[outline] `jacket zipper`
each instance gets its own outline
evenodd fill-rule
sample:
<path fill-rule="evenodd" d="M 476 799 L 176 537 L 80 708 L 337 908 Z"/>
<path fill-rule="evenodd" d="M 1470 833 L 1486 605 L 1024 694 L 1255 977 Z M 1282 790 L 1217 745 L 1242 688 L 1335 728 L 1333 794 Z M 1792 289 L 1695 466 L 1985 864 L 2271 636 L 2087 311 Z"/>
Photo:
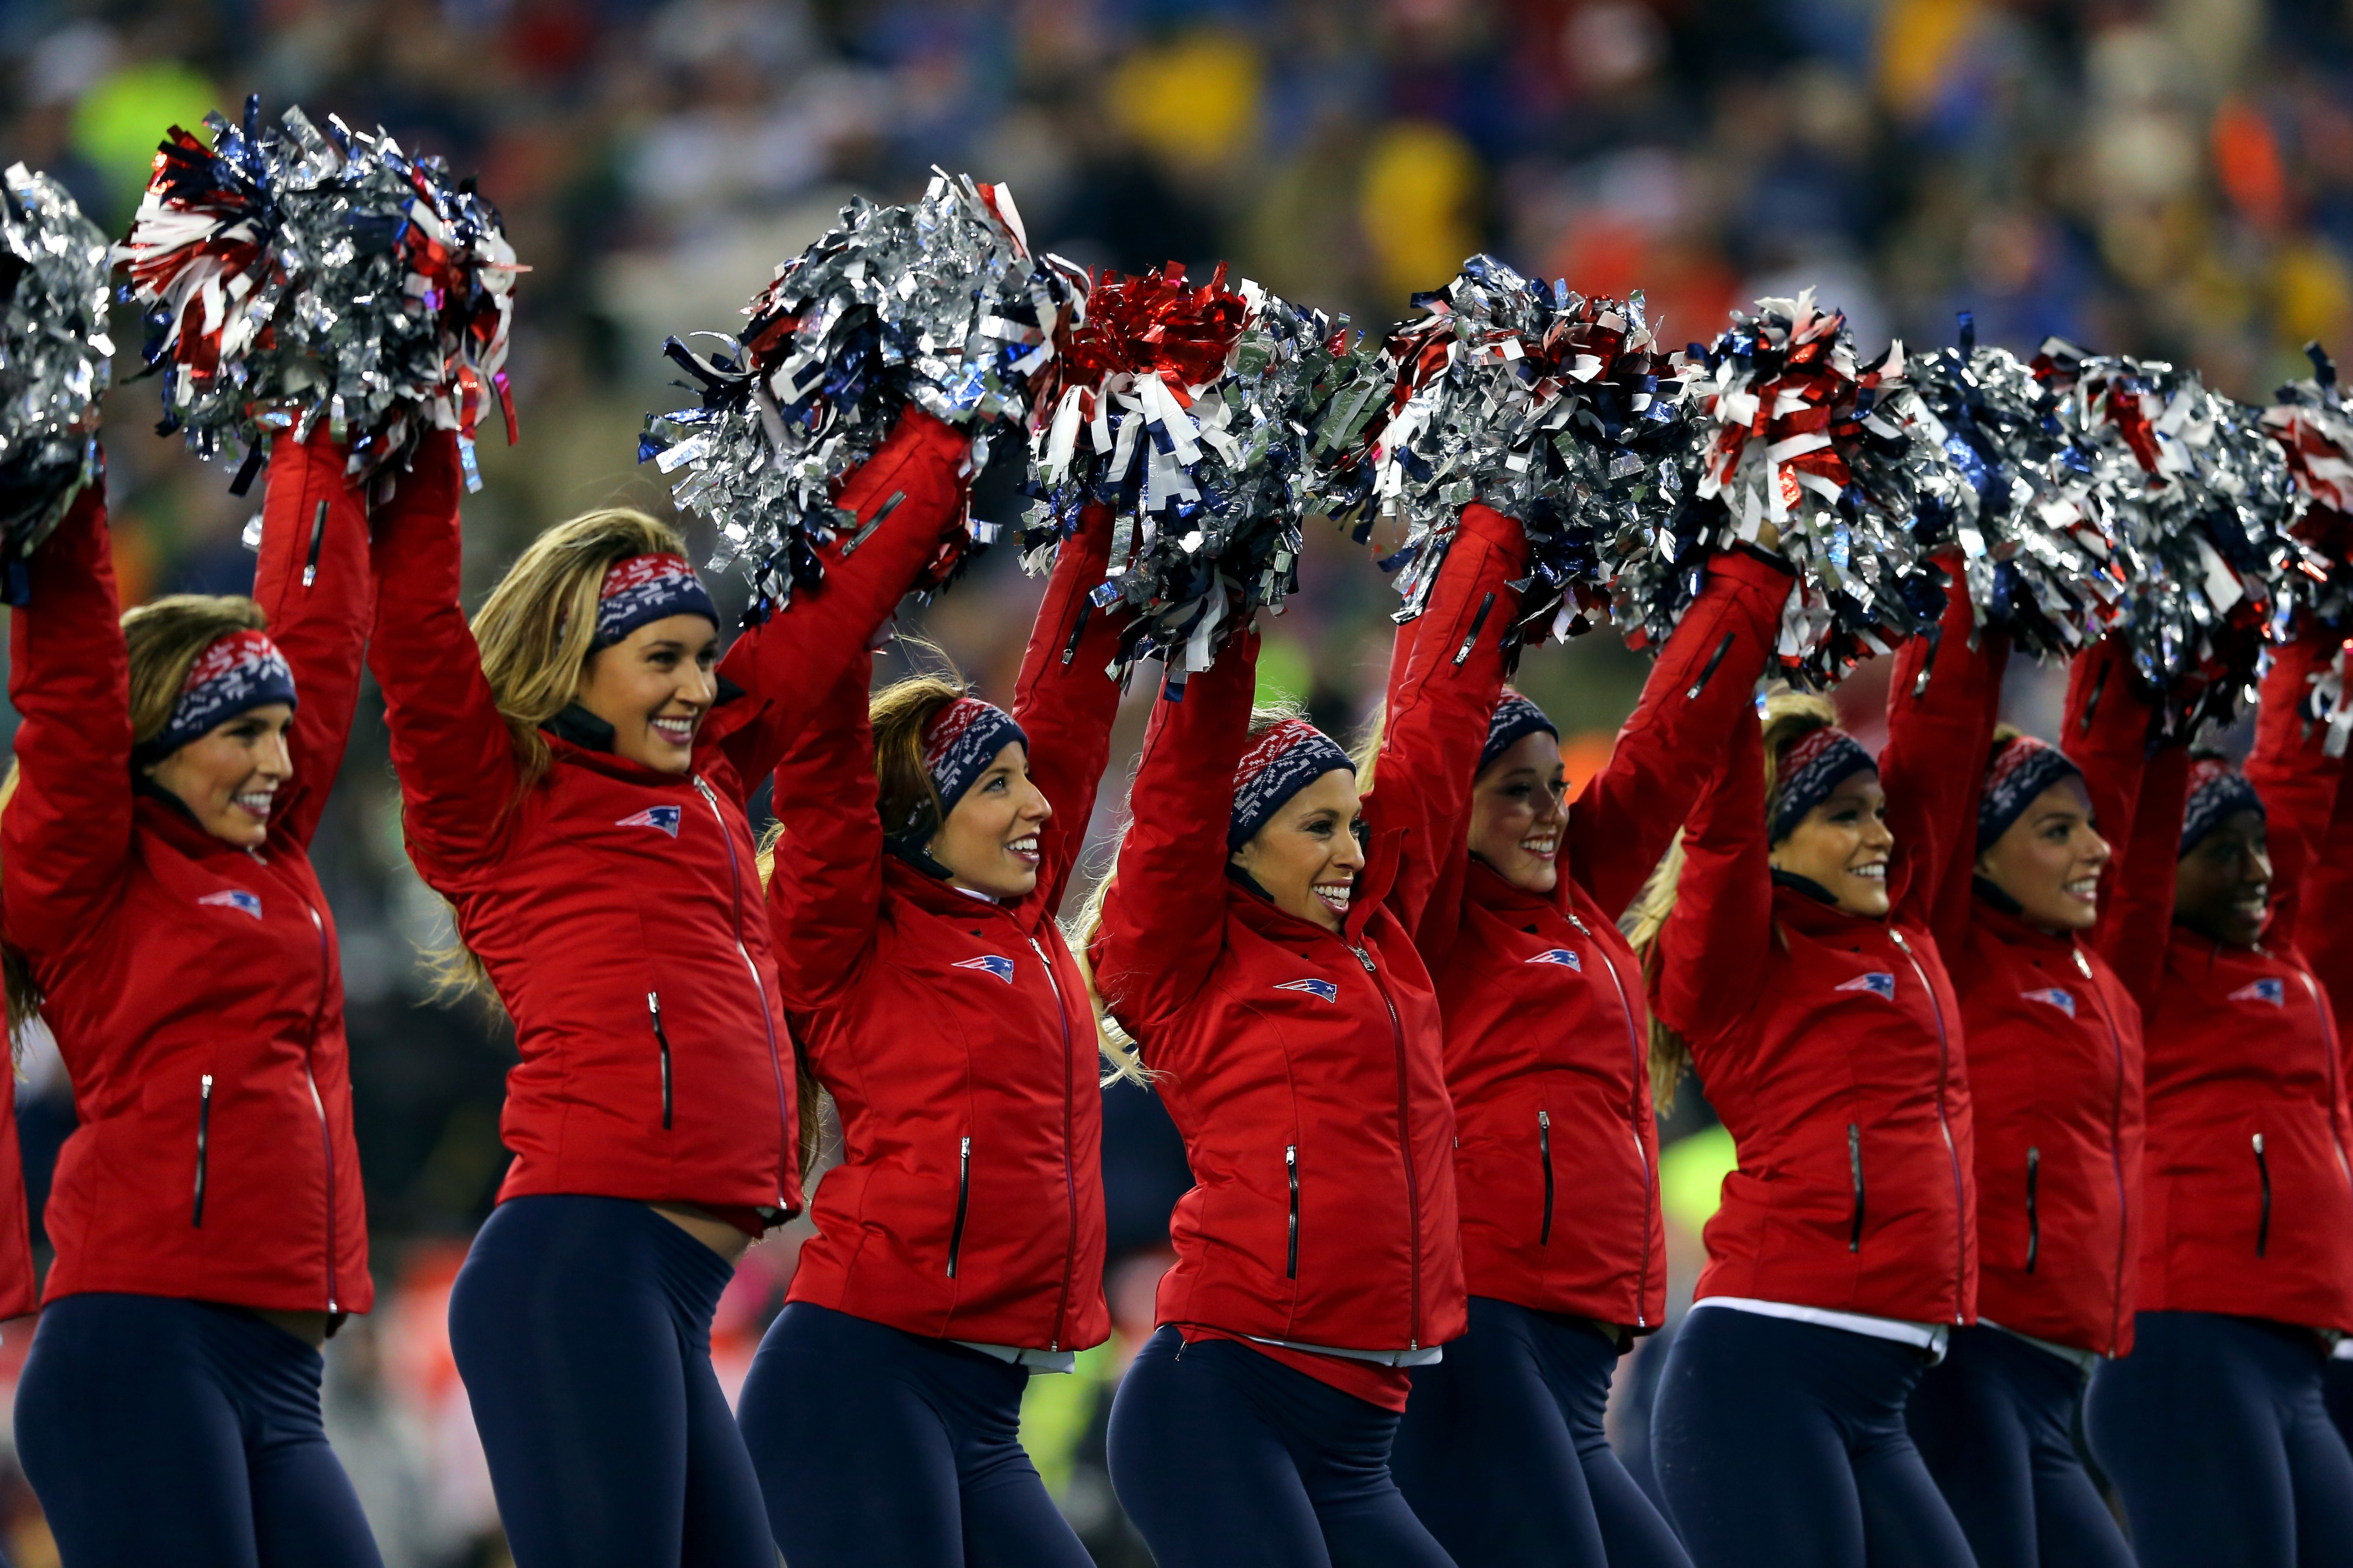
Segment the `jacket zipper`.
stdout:
<path fill-rule="evenodd" d="M 2266 1254 L 2273 1204 L 2273 1191 L 2263 1134 L 2259 1131 L 2253 1134 L 2252 1144 L 2258 1169 L 2261 1189 L 2261 1200 L 2255 1255 L 2261 1259 Z"/>
<path fill-rule="evenodd" d="M 727 851 L 733 893 L 733 920 L 736 949 L 754 986 L 768 1047 L 774 1079 L 780 1129 L 780 1152 L 788 1159 L 795 1140 L 776 1036 L 775 1024 L 763 982 L 743 940 L 742 878 L 732 834 L 713 792 L 699 773 L 691 780 L 712 813 Z M 777 1174 L 777 1207 L 785 1207 L 785 1167 L 780 1165 Z"/>
<path fill-rule="evenodd" d="M 317 502 L 302 579 L 302 585 L 306 591 L 314 584 L 322 547 L 325 529 L 330 510 L 330 503 L 326 499 Z"/>
<path fill-rule="evenodd" d="M 1286 1279 L 1296 1280 L 1297 1273 L 1300 1220 L 1300 1186 L 1297 1167 L 1297 1145 L 1286 1145 L 1284 1155 L 1289 1197 L 1289 1206 Z"/>
<path fill-rule="evenodd" d="M 2026 1215 L 2029 1225 L 2029 1240 L 2024 1261 L 2024 1271 L 2031 1275 L 2036 1271 L 2039 1257 L 2039 1221 L 2038 1194 L 2040 1157 L 2039 1147 L 2031 1146 L 2027 1152 L 2025 1199 Z"/>
<path fill-rule="evenodd" d="M 1941 1005 L 1919 960 L 1901 931 L 1890 926 L 1888 934 L 1913 967 L 1931 1005 L 1939 1040 L 1939 1075 L 1936 1103 L 1937 1122 L 1948 1156 L 1954 1183 L 1957 1226 L 1955 1322 L 1963 1322 L 1962 1308 L 1966 1298 L 1967 1200 L 1964 1179 L 1948 1121 L 1946 1100 L 1950 1074 L 1949 1040 Z M 1928 672 L 1924 668 L 1923 684 Z"/>
<path fill-rule="evenodd" d="M 674 1107 L 671 1050 L 661 1018 L 658 992 L 649 990 L 647 994 L 652 1029 L 658 1046 L 661 1101 L 661 1126 L 665 1131 L 672 1130 Z"/>
<path fill-rule="evenodd" d="M 1539 1243 L 1540 1247 L 1548 1247 L 1555 1203 L 1555 1174 L 1551 1154 L 1548 1110 L 1540 1110 L 1538 1115 L 1539 1153 L 1543 1177 L 1543 1195 Z"/>
<path fill-rule="evenodd" d="M 325 1172 L 326 1215 L 326 1310 L 331 1316 L 339 1311 L 336 1289 L 336 1267 L 337 1261 L 335 1164 L 330 1123 L 307 1051 L 305 1075 L 320 1125 Z M 313 1017 L 311 1046 L 314 1048 L 328 992 L 330 957 L 323 921 L 316 908 L 305 903 L 318 937 L 322 963 L 320 1015 Z"/>
<path fill-rule="evenodd" d="M 1648 1328 L 1645 1311 L 1651 1249 L 1650 1239 L 1656 1219 L 1657 1184 L 1650 1162 L 1641 1122 L 1642 1086 L 1648 1068 L 1647 1054 L 1632 1021 L 1629 994 L 1607 948 L 1572 910 L 1562 910 L 1572 926 L 1588 938 L 1590 948 L 1609 974 L 1620 1003 L 1621 1018 L 1627 1032 L 1633 1073 L 1629 1109 L 1629 1124 L 1642 1180 L 1645 1218 L 1635 1310 L 1636 1327 Z M 1721 659 L 1724 649 L 1720 648 L 1716 658 Z M 1726 648 L 1733 634 L 1727 633 Z"/>
<path fill-rule="evenodd" d="M 1859 1254 L 1865 1221 L 1865 1191 L 1859 1124 L 1850 1123 L 1847 1128 L 1849 1146 L 1852 1200 L 1850 1236 L 1850 1253 Z"/>
<path fill-rule="evenodd" d="M 1073 1126 L 1074 1079 L 1070 1016 L 1050 955 L 1033 935 L 1027 938 L 1043 967 L 1061 1020 L 1063 1066 L 1065 1080 L 1062 1157 L 1070 1222 L 1066 1245 L 1065 1268 L 1055 1319 L 1055 1334 L 1049 1350 L 1059 1351 L 1060 1334 L 1064 1331 L 1072 1275 L 1075 1269 L 1075 1252 L 1079 1218 L 1071 1151 Z"/>
<path fill-rule="evenodd" d="M 972 1138 L 965 1136 L 960 1140 L 958 1192 L 946 1262 L 946 1277 L 954 1280 L 957 1274 L 960 1248 L 967 1215 Z"/>
<path fill-rule="evenodd" d="M 199 1121 L 195 1142 L 195 1165 L 192 1215 L 192 1227 L 201 1227 L 206 1196 L 208 1148 L 208 1124 L 214 1081 L 213 1074 L 201 1074 Z"/>
<path fill-rule="evenodd" d="M 1411 1232 L 1411 1279 L 1409 1349 L 1419 1350 L 1421 1262 L 1418 1176 L 1414 1163 L 1408 1104 L 1409 1083 L 1408 1068 L 1401 1022 L 1372 957 L 1363 945 L 1351 945 L 1351 950 L 1383 999 L 1391 1024 L 1398 1082 L 1398 1123 L 1407 1185 Z"/>
<path fill-rule="evenodd" d="M 1727 630 L 1714 653 L 1686 692 L 1686 700 L 1694 700 L 1700 696 L 1704 687 L 1735 645 L 1737 633 Z"/>

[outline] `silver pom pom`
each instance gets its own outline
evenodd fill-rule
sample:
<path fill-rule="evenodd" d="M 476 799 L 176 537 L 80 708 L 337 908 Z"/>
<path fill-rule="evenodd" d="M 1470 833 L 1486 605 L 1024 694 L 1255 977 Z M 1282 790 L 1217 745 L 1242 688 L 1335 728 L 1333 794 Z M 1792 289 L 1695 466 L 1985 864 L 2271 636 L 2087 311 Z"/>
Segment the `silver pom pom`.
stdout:
<path fill-rule="evenodd" d="M 2288 578 L 2284 587 L 2298 606 L 2330 626 L 2345 626 L 2353 615 L 2353 403 L 2348 403 L 2329 357 L 2316 342 L 2306 346 L 2316 372 L 2312 378 L 2280 386 L 2277 402 L 2263 414 L 2263 427 L 2283 449 L 2295 489 L 2296 514 L 2290 531 L 2305 548 L 2298 572 Z"/>
<path fill-rule="evenodd" d="M 84 486 L 103 479 L 98 437 L 100 402 L 110 384 L 112 345 L 107 334 L 108 244 L 61 185 L 19 163 L 6 169 L 0 195 L 0 600 L 25 603 L 25 560 L 58 523 Z"/>

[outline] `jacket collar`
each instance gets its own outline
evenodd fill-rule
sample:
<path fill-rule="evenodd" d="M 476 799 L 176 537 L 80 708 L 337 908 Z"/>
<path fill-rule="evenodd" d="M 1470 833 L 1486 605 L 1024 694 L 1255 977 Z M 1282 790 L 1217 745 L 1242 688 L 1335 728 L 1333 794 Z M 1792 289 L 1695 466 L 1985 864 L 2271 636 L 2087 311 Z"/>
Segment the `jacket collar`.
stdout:
<path fill-rule="evenodd" d="M 255 852 L 220 838 L 205 829 L 186 805 L 175 795 L 142 775 L 133 779 L 134 812 L 142 826 L 192 860 L 230 856 L 247 859 L 259 858 Z M 278 839 L 271 836 L 254 850 L 265 855 L 281 847 Z"/>
<path fill-rule="evenodd" d="M 1567 877 L 1562 872 L 1552 894 L 1537 894 L 1518 887 L 1477 856 L 1471 856 L 1464 888 L 1467 898 L 1480 907 L 1504 912 L 1557 911 L 1562 906 Z"/>
<path fill-rule="evenodd" d="M 1972 917 L 1976 923 L 2008 946 L 2034 948 L 2055 952 L 2071 952 L 2079 949 L 2075 934 L 2052 932 L 2029 921 L 2018 903 L 1989 880 L 1978 877 L 1975 881 Z"/>
<path fill-rule="evenodd" d="M 963 890 L 951 882 L 929 875 L 895 855 L 885 854 L 882 863 L 884 883 L 891 894 L 931 913 L 952 919 L 975 918 L 984 915 L 1007 917 L 1026 935 L 1035 931 L 1044 914 L 1043 900 L 1037 889 L 1018 900 L 1005 901 Z"/>
<path fill-rule="evenodd" d="M 671 779 L 673 775 L 629 763 L 614 754 L 614 727 L 575 701 L 539 726 L 555 745 L 556 755 L 567 761 L 580 762 L 595 756 L 606 759 L 613 765 L 597 769 L 618 777 L 641 777 L 649 782 Z M 745 690 L 724 677 L 716 677 L 717 697 L 697 731 L 694 751 L 698 770 L 702 754 L 754 716 L 757 705 L 739 703 Z"/>
<path fill-rule="evenodd" d="M 1226 865 L 1229 909 L 1266 935 L 1277 936 L 1288 931 L 1338 939 L 1352 949 L 1361 946 L 1366 926 L 1396 881 L 1409 828 L 1398 827 L 1375 832 L 1367 847 L 1366 867 L 1356 876 L 1349 910 L 1339 933 L 1280 910 L 1258 882 L 1229 860 Z"/>
<path fill-rule="evenodd" d="M 1773 909 L 1776 919 L 1808 935 L 1833 938 L 1856 934 L 1859 930 L 1883 933 L 1890 928 L 1891 918 L 1859 915 L 1841 909 L 1829 891 L 1809 879 L 1778 870 L 1773 873 Z"/>

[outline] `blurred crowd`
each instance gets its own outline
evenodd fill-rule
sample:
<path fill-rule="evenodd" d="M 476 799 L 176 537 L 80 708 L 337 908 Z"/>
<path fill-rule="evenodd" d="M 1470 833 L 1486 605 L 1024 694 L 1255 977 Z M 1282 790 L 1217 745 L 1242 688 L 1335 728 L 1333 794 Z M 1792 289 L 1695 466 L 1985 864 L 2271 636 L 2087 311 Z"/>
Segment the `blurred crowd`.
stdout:
<path fill-rule="evenodd" d="M 1866 353 L 1892 336 L 1942 343 L 1968 309 L 1982 336 L 2029 352 L 2042 336 L 2195 363 L 2223 391 L 2253 399 L 2302 369 L 2306 339 L 2353 351 L 2353 12 L 2344 0 L 0 0 L 0 159 L 47 170 L 110 230 L 126 226 L 162 129 L 259 100 L 390 130 L 406 148 L 478 173 L 524 261 L 512 359 L 522 444 L 483 453 L 488 489 L 467 503 L 470 583 L 476 593 L 547 521 L 617 500 L 667 512 L 663 485 L 633 463 L 638 422 L 670 403 L 664 335 L 733 325 L 739 306 L 852 195 L 909 195 L 934 164 L 1009 183 L 1035 241 L 1087 266 L 1226 260 L 1275 289 L 1377 328 L 1481 249 L 1589 293 L 1643 290 L 1669 341 L 1710 337 L 1736 304 L 1809 285 L 1847 313 Z M 384 1309 L 332 1342 L 330 1419 L 395 1568 L 500 1560 L 493 1510 L 440 1328 L 439 1301 L 503 1170 L 496 1120 L 510 1049 L 494 1017 L 433 1003 L 415 955 L 445 916 L 405 864 L 382 730 L 365 709 L 316 858 L 342 927 L 358 1110 Z M 125 594 L 244 590 L 252 567 L 238 538 L 257 502 L 148 429 L 158 409 L 153 383 L 119 386 L 110 405 L 110 492 Z M 1387 663 L 1387 586 L 1341 540 L 1317 531 L 1293 612 L 1271 629 L 1265 676 L 1339 731 L 1361 723 Z M 1146 1331 L 1167 1205 L 1186 1181 L 1173 1133 L 1145 1096 L 1119 1089 L 1110 1122 L 1115 1308 L 1127 1335 Z M 1035 1380 L 1030 1433 L 1042 1467 L 1104 1561 L 1131 1561 L 1098 1461 L 1115 1347 L 1077 1378 Z M 1598 766 L 1646 668 L 1603 634 L 1529 658 L 1521 683 L 1562 721 L 1573 773 Z M 916 620 L 987 690 L 1005 693 L 1039 589 L 1003 551 Z M 796 1233 L 754 1248 L 720 1318 L 720 1360 L 738 1375 L 791 1274 Z M 21 1064 L 20 1112 L 36 1211 L 72 1107 L 53 1055 L 35 1041 Z M 1702 1131 L 1672 1168 L 1686 1264 L 1728 1152 Z M 53 1561 L 28 1493 L 0 1463 L 0 1544 L 20 1566 Z M 2031 668 L 2018 674 L 2012 716 L 2047 726 L 2056 693 Z M 1009 521 L 1015 474 L 992 468 L 976 507 Z M 1844 698 L 1864 731 L 1879 688 L 1863 679 Z M 29 1336 L 17 1325 L 0 1342 L 2 1384 Z M 1140 697 L 1123 716 L 1123 758 L 1142 732 Z"/>

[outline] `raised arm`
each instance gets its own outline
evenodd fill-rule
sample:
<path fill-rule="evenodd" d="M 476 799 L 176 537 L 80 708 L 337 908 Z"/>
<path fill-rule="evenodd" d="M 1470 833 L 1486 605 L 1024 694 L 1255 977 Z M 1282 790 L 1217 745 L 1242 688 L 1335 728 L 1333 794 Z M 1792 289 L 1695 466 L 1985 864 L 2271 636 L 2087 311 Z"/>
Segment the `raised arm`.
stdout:
<path fill-rule="evenodd" d="M 269 634 L 290 662 L 299 700 L 290 740 L 293 775 L 271 816 L 271 826 L 306 847 L 314 833 L 343 758 L 360 687 L 363 655 L 375 607 L 364 495 L 344 478 L 345 455 L 322 426 L 307 444 L 282 437 L 273 449 L 265 495 L 263 532 L 253 595 L 269 619 Z"/>
<path fill-rule="evenodd" d="M 1386 899 L 1393 913 L 1419 938 L 1433 902 L 1451 895 L 1459 909 L 1473 777 L 1504 679 L 1504 642 L 1518 624 L 1519 595 L 1510 584 L 1527 572 L 1527 547 L 1520 523 L 1488 507 L 1475 502 L 1466 507 L 1423 614 L 1402 629 L 1393 658 L 1382 744 L 1362 810 L 1374 831 L 1406 826 L 1405 856 Z"/>
<path fill-rule="evenodd" d="M 1777 556 L 1743 547 L 1718 554 L 1708 563 L 1706 583 L 1662 648 L 1646 681 L 1638 707 L 1621 730 L 1609 763 L 1588 781 L 1571 807 L 1563 849 L 1567 873 L 1614 916 L 1630 905 L 1661 859 L 1704 784 L 1722 764 L 1728 738 L 1736 727 L 1756 728 L 1752 696 L 1775 647 L 1781 614 L 1796 574 Z"/>
<path fill-rule="evenodd" d="M 132 830 L 128 674 L 100 484 L 85 489 L 59 526 L 30 559 L 27 602 L 11 609 L 9 695 L 21 718 L 13 746 L 20 776 L 0 818 L 0 922 L 9 944 L 35 957 L 62 949 L 121 893 Z"/>
<path fill-rule="evenodd" d="M 821 553 L 824 578 L 816 589 L 796 593 L 787 607 L 738 637 L 721 663 L 720 673 L 744 690 L 750 710 L 721 743 L 743 780 L 754 781 L 771 771 L 848 665 L 864 650 L 964 513 L 970 438 L 917 408 L 909 406 L 886 442 L 847 480 L 837 504 L 857 514 L 860 526 Z"/>
<path fill-rule="evenodd" d="M 2278 652 L 2261 686 L 2255 741 L 2244 769 L 2264 804 L 2271 865 L 2271 921 L 2264 936 L 2264 945 L 2284 951 L 2299 943 L 2306 878 L 2325 845 L 2346 771 L 2344 759 L 2326 755 L 2327 727 L 2306 717 L 2306 703 L 2313 679 L 2335 656 L 2340 642 L 2315 628 L 2306 628 Z"/>
<path fill-rule="evenodd" d="M 1889 733 L 1880 768 L 1894 844 L 1890 871 L 1890 899 L 1897 913 L 1929 925 L 1944 946 L 1958 942 L 1974 861 L 1976 816 L 2008 649 L 2007 637 L 1990 631 L 1978 634 L 1957 561 L 1947 561 L 1947 605 L 1935 636 L 1912 638 L 1898 651 L 1887 701 Z"/>
<path fill-rule="evenodd" d="M 2071 665 L 2062 738 L 2063 748 L 2082 771 L 2097 828 L 2114 851 L 2100 885 L 2100 917 L 2092 940 L 2130 993 L 2146 1007 L 2161 977 L 2171 910 L 2187 773 L 2187 751 L 2177 746 L 2150 751 L 2155 703 L 2133 670 L 2128 652 L 2120 640 L 2110 637 L 2078 654 Z"/>
<path fill-rule="evenodd" d="M 2353 782 L 2340 784 L 2327 838 L 2317 858 L 2308 869 L 2301 896 L 2305 911 L 2298 941 L 2306 963 L 2329 993 L 2341 1033 L 2353 1019 Z M 2353 1068 L 2353 1041 L 2348 1041 L 2348 1068 Z"/>
<path fill-rule="evenodd" d="M 1246 748 L 1258 653 L 1258 635 L 1250 628 L 1219 654 L 1212 668 L 1190 677 L 1181 701 L 1156 699 L 1131 793 L 1132 823 L 1120 849 L 1091 958 L 1099 991 L 1117 1020 L 1133 1034 L 1176 1013 L 1206 984 L 1224 942 L 1229 829 L 1233 805 L 1233 773 Z"/>
<path fill-rule="evenodd" d="M 1106 578 L 1113 517 L 1108 507 L 1093 502 L 1082 510 L 1079 531 L 1060 544 L 1017 682 L 1013 715 L 1029 737 L 1030 775 L 1053 809 L 1040 837 L 1042 859 L 1039 886 L 1049 912 L 1058 908 L 1082 852 L 1102 776 L 1108 763 L 1111 732 L 1120 700 L 1120 688 L 1106 672 L 1129 616 L 1123 605 L 1106 610 L 1092 605 L 1087 595 Z"/>
<path fill-rule="evenodd" d="M 391 754 L 403 795 L 404 826 L 411 852 L 427 879 L 473 865 L 489 855 L 520 788 L 514 742 L 482 672 L 480 651 L 460 606 L 459 470 L 454 434 L 429 432 L 408 472 L 399 476 L 394 496 L 374 514 L 372 552 L 378 603 L 365 658 L 385 697 Z"/>
<path fill-rule="evenodd" d="M 1646 970 L 1653 1011 L 1674 1030 L 1694 1040 L 1722 1033 L 1750 1010 L 1764 984 L 1773 942 L 1772 887 L 1761 727 L 1753 720 L 1732 728 L 1721 769 L 1704 789 L 1684 830 L 1684 860 L 1674 903 Z"/>
<path fill-rule="evenodd" d="M 772 803 L 783 830 L 776 842 L 766 897 L 783 1000 L 787 1009 L 805 1012 L 822 1007 L 860 980 L 872 950 L 881 897 L 883 832 L 877 813 L 878 787 L 868 715 L 872 655 L 860 648 L 794 740 L 776 772 Z"/>

